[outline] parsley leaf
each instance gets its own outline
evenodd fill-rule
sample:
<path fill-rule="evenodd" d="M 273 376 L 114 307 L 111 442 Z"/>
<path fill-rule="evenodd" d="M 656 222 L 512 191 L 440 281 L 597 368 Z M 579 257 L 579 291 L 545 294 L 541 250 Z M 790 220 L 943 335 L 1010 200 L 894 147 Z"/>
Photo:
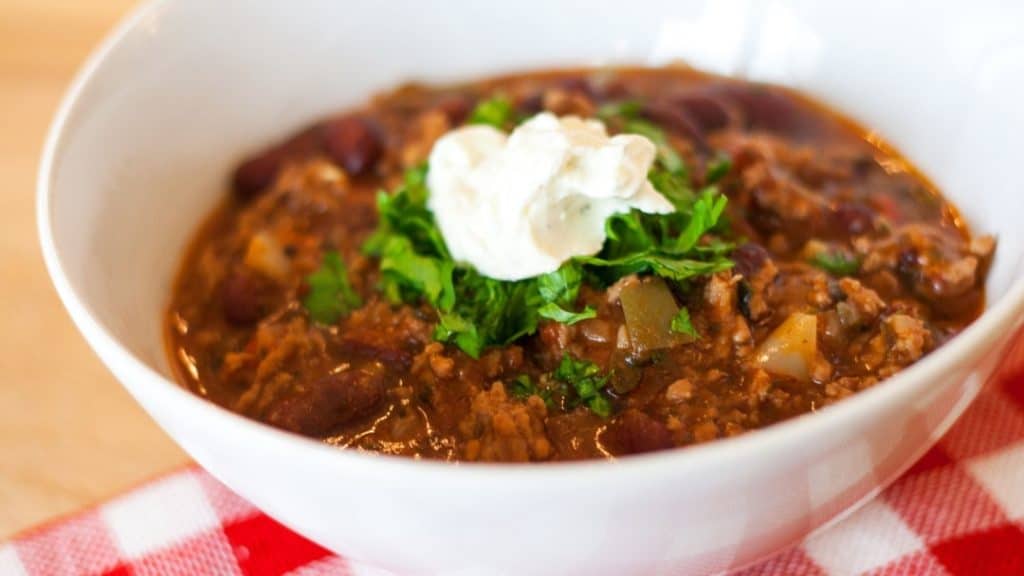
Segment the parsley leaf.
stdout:
<path fill-rule="evenodd" d="M 514 397 L 524 400 L 535 395 L 541 398 L 549 408 L 554 406 L 554 402 L 551 390 L 539 386 L 533 382 L 529 375 L 525 374 L 521 374 L 514 378 L 509 389 L 510 394 Z"/>
<path fill-rule="evenodd" d="M 539 316 L 564 324 L 569 325 L 588 319 L 597 317 L 596 310 L 589 306 L 578 312 L 571 312 L 552 302 L 547 302 L 538 309 Z"/>
<path fill-rule="evenodd" d="M 575 303 L 584 277 L 581 268 L 577 262 L 568 262 L 554 272 L 542 275 L 536 278 L 538 297 L 543 304 L 537 309 L 539 316 L 565 324 L 572 324 L 587 319 L 596 317 L 596 310 L 588 306 L 583 311 L 575 312 L 566 309 Z"/>
<path fill-rule="evenodd" d="M 469 267 L 456 267 L 453 273 L 453 282 L 455 295 L 453 305 L 445 307 L 435 302 L 431 303 L 438 309 L 441 321 L 435 331 L 435 339 L 454 343 L 471 356 L 478 357 L 485 347 L 495 345 L 505 345 L 536 331 L 539 318 L 537 311 L 539 307 L 535 281 L 527 280 L 508 282 L 485 277 Z"/>
<path fill-rule="evenodd" d="M 854 256 L 851 256 L 839 251 L 831 252 L 827 251 L 823 251 L 814 256 L 811 263 L 816 266 L 835 276 L 848 276 L 856 274 L 860 268 L 860 260 Z"/>
<path fill-rule="evenodd" d="M 670 201 L 677 210 L 685 210 L 694 202 L 694 194 L 690 187 L 685 173 L 674 173 L 661 168 L 655 167 L 648 173 L 648 179 L 656 190 L 657 190 Z"/>
<path fill-rule="evenodd" d="M 723 255 L 733 247 L 725 243 L 712 244 L 706 249 L 697 245 L 700 239 L 718 225 L 727 203 L 726 197 L 719 195 L 713 187 L 708 187 L 687 209 L 668 214 L 648 214 L 637 211 L 611 216 L 606 223 L 607 240 L 601 252 L 597 256 L 576 258 L 576 261 L 598 270 L 593 271 L 607 285 L 628 274 L 652 273 L 669 280 L 683 282 L 697 276 L 707 275 L 730 268 L 733 263 Z"/>
<path fill-rule="evenodd" d="M 428 301 L 443 309 L 451 308 L 455 298 L 453 282 L 454 263 L 450 260 L 429 257 L 418 254 L 407 237 L 399 236 L 391 236 L 386 241 L 379 252 L 382 277 L 382 290 L 393 304 L 413 299 L 413 296 L 422 294 Z"/>
<path fill-rule="evenodd" d="M 331 251 L 324 254 L 320 268 L 306 278 L 310 290 L 302 303 L 308 311 L 311 318 L 316 322 L 327 325 L 335 323 L 339 318 L 362 304 L 362 300 L 352 287 L 348 278 L 347 269 L 338 252 Z"/>
<path fill-rule="evenodd" d="M 537 387 L 532 381 L 529 375 L 525 374 L 521 374 L 513 379 L 509 392 L 515 397 L 523 399 L 527 398 L 530 396 L 537 394 Z"/>
<path fill-rule="evenodd" d="M 635 118 L 639 116 L 643 105 L 638 100 L 621 100 L 623 101 L 611 102 L 601 105 L 596 112 L 597 117 L 606 122 L 616 117 L 631 118 Z"/>
<path fill-rule="evenodd" d="M 717 194 L 716 188 L 710 187 L 705 189 L 693 205 L 690 218 L 682 232 L 675 240 L 674 251 L 678 253 L 684 253 L 692 251 L 702 236 L 716 226 L 727 204 L 727 197 Z"/>
<path fill-rule="evenodd" d="M 537 280 L 538 293 L 544 300 L 558 304 L 570 304 L 576 300 L 582 281 L 582 273 L 580 267 L 571 262 L 550 273 L 539 276 Z"/>
<path fill-rule="evenodd" d="M 500 130 L 505 128 L 514 118 L 514 111 L 510 100 L 503 95 L 499 94 L 487 99 L 480 101 L 471 112 L 468 119 L 468 124 L 480 124 L 489 125 Z"/>
<path fill-rule="evenodd" d="M 705 183 L 709 185 L 714 184 L 721 180 L 732 168 L 732 162 L 730 157 L 724 154 L 720 154 L 708 163 L 705 174 Z"/>
<path fill-rule="evenodd" d="M 678 313 L 672 320 L 670 327 L 673 332 L 685 335 L 697 340 L 701 337 L 693 325 L 687 308 L 681 307 Z"/>
<path fill-rule="evenodd" d="M 426 185 L 427 164 L 406 171 L 403 184 L 392 194 L 382 191 L 377 194 L 377 208 L 380 221 L 377 229 L 364 244 L 363 251 L 368 254 L 379 255 L 385 242 L 389 237 L 397 235 L 407 237 L 416 251 L 425 255 L 450 259 L 448 251 L 442 235 L 435 223 L 432 212 L 427 208 L 427 198 L 429 194 Z"/>
<path fill-rule="evenodd" d="M 610 401 L 601 393 L 608 381 L 608 375 L 602 374 L 599 367 L 594 363 L 580 359 L 576 359 L 566 353 L 552 375 L 554 379 L 568 384 L 575 392 L 579 402 L 586 405 L 593 412 L 603 418 L 607 418 L 611 413 L 612 407 Z"/>

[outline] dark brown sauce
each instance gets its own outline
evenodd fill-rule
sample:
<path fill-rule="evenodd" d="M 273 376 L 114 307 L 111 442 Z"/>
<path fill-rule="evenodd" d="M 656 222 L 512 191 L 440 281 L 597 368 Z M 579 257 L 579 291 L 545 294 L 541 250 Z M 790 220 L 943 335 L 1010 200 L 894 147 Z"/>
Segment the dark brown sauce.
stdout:
<path fill-rule="evenodd" d="M 972 238 L 956 210 L 910 162 L 857 123 L 792 90 L 710 76 L 688 69 L 569 70 L 511 75 L 450 87 L 406 86 L 378 96 L 366 107 L 329 119 L 244 162 L 235 174 L 234 193 L 202 226 L 185 256 L 166 321 L 168 350 L 181 381 L 193 391 L 235 412 L 339 446 L 409 456 L 466 460 L 549 460 L 605 457 L 682 446 L 738 434 L 817 409 L 873 385 L 941 345 L 977 317 L 984 305 L 984 281 L 993 247 L 988 237 Z M 617 343 L 625 320 L 619 302 L 600 289 L 584 287 L 578 303 L 595 307 L 598 317 L 569 327 L 545 321 L 537 334 L 474 358 L 431 339 L 435 314 L 428 306 L 391 306 L 377 293 L 378 265 L 359 248 L 376 224 L 375 193 L 399 182 L 404 168 L 424 160 L 435 137 L 463 122 L 477 100 L 497 92 L 508 96 L 522 115 L 548 109 L 560 114 L 592 115 L 600 104 L 628 99 L 643 102 L 641 115 L 666 131 L 698 186 L 711 159 L 724 152 L 733 166 L 718 186 L 729 197 L 727 241 L 736 242 L 733 271 L 702 280 L 677 295 L 702 337 L 628 366 Z M 508 392 L 520 374 L 541 381 L 567 353 L 629 378 L 629 390 L 606 390 L 614 413 L 605 419 L 561 396 L 547 406 L 539 398 L 519 399 Z M 339 251 L 365 304 L 333 327 L 312 324 L 302 304 L 307 282 L 327 249 Z M 816 317 L 818 353 L 805 380 L 768 371 L 757 360 L 755 350 L 793 313 Z M 810 264 L 816 253 L 837 251 L 857 258 L 858 271 L 845 278 Z"/>

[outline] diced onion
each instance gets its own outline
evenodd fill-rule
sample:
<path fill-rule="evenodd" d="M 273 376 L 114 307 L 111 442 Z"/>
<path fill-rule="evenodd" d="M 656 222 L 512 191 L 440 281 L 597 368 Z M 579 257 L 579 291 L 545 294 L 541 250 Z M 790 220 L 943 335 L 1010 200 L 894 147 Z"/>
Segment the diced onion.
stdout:
<path fill-rule="evenodd" d="M 817 318 L 814 314 L 793 313 L 777 328 L 769 336 L 758 348 L 756 354 L 756 361 L 767 371 L 777 375 L 786 376 L 805 382 L 809 381 L 811 372 L 817 353 Z"/>
<path fill-rule="evenodd" d="M 244 263 L 250 268 L 260 272 L 273 279 L 281 281 L 285 280 L 290 270 L 290 262 L 284 252 L 283 248 L 276 238 L 264 230 L 253 235 L 248 244 L 244 259 Z"/>

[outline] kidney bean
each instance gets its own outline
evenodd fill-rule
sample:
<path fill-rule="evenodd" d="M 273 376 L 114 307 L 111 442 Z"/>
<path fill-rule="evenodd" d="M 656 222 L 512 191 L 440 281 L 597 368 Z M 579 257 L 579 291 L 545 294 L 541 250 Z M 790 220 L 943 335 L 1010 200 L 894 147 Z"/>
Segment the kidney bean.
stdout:
<path fill-rule="evenodd" d="M 598 77 L 589 82 L 593 93 L 592 95 L 597 101 L 601 102 L 615 100 L 620 100 L 629 97 L 629 90 L 624 82 L 621 78 L 611 77 Z"/>
<path fill-rule="evenodd" d="M 769 235 L 784 229 L 785 220 L 782 215 L 778 213 L 771 203 L 765 200 L 766 192 L 761 188 L 757 188 L 752 191 L 747 209 L 748 221 L 752 227 L 763 234 Z"/>
<path fill-rule="evenodd" d="M 232 324 L 243 325 L 255 322 L 268 313 L 272 297 L 273 286 L 270 281 L 254 273 L 240 270 L 230 273 L 225 279 L 221 287 L 221 304 L 225 318 Z"/>
<path fill-rule="evenodd" d="M 327 123 L 324 128 L 324 145 L 328 154 L 351 175 L 361 175 L 367 173 L 374 167 L 382 152 L 382 148 L 379 135 L 366 119 L 354 116 L 347 116 Z"/>
<path fill-rule="evenodd" d="M 381 364 L 372 364 L 368 366 L 327 375 L 310 385 L 301 392 L 288 396 L 276 403 L 266 417 L 267 423 L 282 429 L 306 435 L 323 436 L 340 426 L 370 414 L 383 398 L 386 372 Z"/>
<path fill-rule="evenodd" d="M 919 257 L 917 251 L 912 248 L 905 248 L 899 252 L 897 259 L 896 271 L 903 280 L 912 284 L 918 282 L 920 277 L 920 270 Z"/>
<path fill-rule="evenodd" d="M 543 108 L 543 91 L 538 91 L 531 94 L 523 96 L 515 103 L 515 107 L 522 113 L 528 116 L 541 112 Z"/>
<path fill-rule="evenodd" d="M 386 344 L 366 341 L 351 337 L 343 337 L 340 341 L 345 350 L 349 353 L 357 355 L 362 358 L 383 362 L 389 365 L 406 368 L 412 363 L 412 356 L 409 352 L 398 347 L 398 343 Z"/>
<path fill-rule="evenodd" d="M 280 149 L 274 148 L 262 154 L 253 157 L 240 164 L 232 176 L 232 185 L 235 195 L 242 200 L 248 200 L 258 195 L 272 184 L 277 173 L 284 160 L 284 155 Z"/>
<path fill-rule="evenodd" d="M 468 116 L 471 110 L 471 103 L 467 97 L 459 94 L 453 94 L 443 98 L 438 102 L 437 107 L 445 114 L 451 125 L 456 126 L 462 124 Z"/>
<path fill-rule="evenodd" d="M 306 157 L 319 153 L 322 149 L 321 130 L 316 126 L 306 129 L 284 142 L 246 160 L 238 166 L 232 177 L 233 191 L 240 200 L 247 201 L 259 195 L 272 185 L 283 164 L 290 158 Z"/>
<path fill-rule="evenodd" d="M 770 257 L 768 251 L 760 244 L 748 242 L 737 247 L 732 253 L 731 258 L 735 264 L 734 267 L 735 272 L 747 278 L 752 277 L 765 263 Z"/>
<path fill-rule="evenodd" d="M 673 97 L 672 101 L 705 133 L 724 128 L 730 124 L 735 113 L 728 111 L 723 104 L 707 95 L 694 92 L 681 94 Z"/>
<path fill-rule="evenodd" d="M 793 100 L 776 89 L 757 85 L 740 85 L 728 83 L 712 87 L 712 97 L 718 95 L 736 104 L 747 129 L 764 130 L 792 136 L 796 136 L 816 133 L 818 127 L 810 120 L 808 115 L 802 114 Z"/>
<path fill-rule="evenodd" d="M 611 436 L 609 444 L 621 453 L 626 454 L 642 453 L 670 448 L 674 445 L 670 433 L 664 424 L 637 410 L 631 409 L 626 411 L 609 425 L 608 432 Z"/>
<path fill-rule="evenodd" d="M 702 149 L 707 148 L 702 131 L 680 107 L 668 100 L 657 100 L 650 102 L 644 103 L 641 114 L 673 134 L 689 139 Z"/>
<path fill-rule="evenodd" d="M 584 78 L 573 76 L 559 79 L 556 84 L 557 87 L 568 92 L 575 92 L 583 94 L 589 97 L 592 97 L 596 95 L 593 87 L 589 81 Z"/>
<path fill-rule="evenodd" d="M 847 202 L 837 205 L 831 214 L 833 223 L 836 229 L 843 231 L 847 235 L 858 235 L 866 233 L 874 229 L 874 216 L 873 211 L 863 204 L 851 202 Z"/>

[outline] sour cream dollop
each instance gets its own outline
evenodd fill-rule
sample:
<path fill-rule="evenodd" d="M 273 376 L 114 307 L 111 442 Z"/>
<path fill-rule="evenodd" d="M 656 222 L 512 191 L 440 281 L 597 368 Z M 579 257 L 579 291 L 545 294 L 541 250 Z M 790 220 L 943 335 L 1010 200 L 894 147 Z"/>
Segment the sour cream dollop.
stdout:
<path fill-rule="evenodd" d="M 609 137 L 602 121 L 540 113 L 508 134 L 484 124 L 465 126 L 449 132 L 435 143 L 430 155 L 427 183 L 430 190 L 429 205 L 454 259 L 472 265 L 483 275 L 500 280 L 517 280 L 551 272 L 573 257 L 598 253 L 606 239 L 604 221 L 613 214 L 636 209 L 650 213 L 672 213 L 674 206 L 649 183 L 646 176 L 656 156 L 656 146 L 644 136 L 623 134 Z"/>

